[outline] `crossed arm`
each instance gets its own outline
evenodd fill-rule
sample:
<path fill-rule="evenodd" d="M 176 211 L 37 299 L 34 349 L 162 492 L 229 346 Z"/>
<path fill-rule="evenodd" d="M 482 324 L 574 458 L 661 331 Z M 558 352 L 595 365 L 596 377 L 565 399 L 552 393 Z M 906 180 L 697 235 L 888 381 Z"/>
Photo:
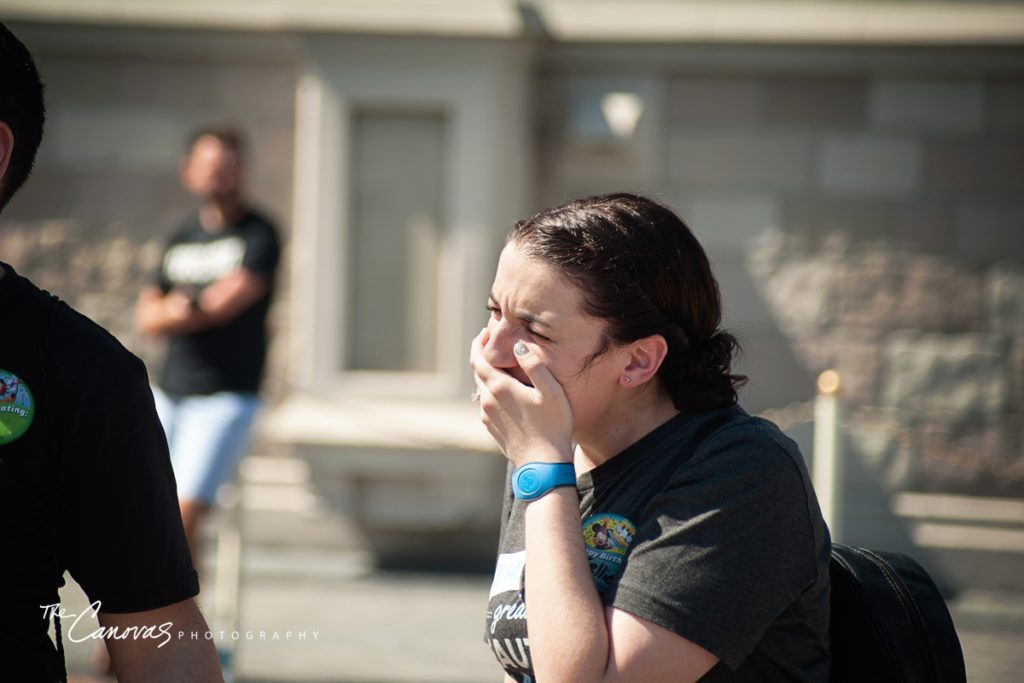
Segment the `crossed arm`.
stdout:
<path fill-rule="evenodd" d="M 140 293 L 136 307 L 135 318 L 138 329 L 147 334 L 188 334 L 223 325 L 236 318 L 253 305 L 268 291 L 269 283 L 266 277 L 243 268 L 238 268 L 204 288 L 195 304 L 182 290 L 173 289 L 165 294 L 156 286 L 147 286 Z"/>

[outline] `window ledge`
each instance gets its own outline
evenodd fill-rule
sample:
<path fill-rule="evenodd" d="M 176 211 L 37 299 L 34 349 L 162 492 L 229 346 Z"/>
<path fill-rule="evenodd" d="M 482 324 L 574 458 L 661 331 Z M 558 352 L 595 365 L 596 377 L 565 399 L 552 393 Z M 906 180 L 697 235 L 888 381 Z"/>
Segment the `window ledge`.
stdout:
<path fill-rule="evenodd" d="M 497 446 L 479 419 L 479 408 L 467 398 L 463 400 L 366 397 L 323 398 L 307 394 L 293 394 L 269 409 L 261 421 L 260 435 L 271 442 L 313 445 L 424 450 L 462 450 L 486 452 L 497 452 Z"/>

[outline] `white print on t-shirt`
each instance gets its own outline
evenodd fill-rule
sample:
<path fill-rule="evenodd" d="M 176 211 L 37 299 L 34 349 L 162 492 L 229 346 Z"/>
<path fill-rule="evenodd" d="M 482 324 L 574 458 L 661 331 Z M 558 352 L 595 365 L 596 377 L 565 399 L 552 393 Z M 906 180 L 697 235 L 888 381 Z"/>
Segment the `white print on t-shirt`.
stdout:
<path fill-rule="evenodd" d="M 174 284 L 208 284 L 241 266 L 246 244 L 241 237 L 227 237 L 205 243 L 179 244 L 171 247 L 165 255 L 163 265 L 165 279 Z"/>
<path fill-rule="evenodd" d="M 492 635 L 495 633 L 498 623 L 503 620 L 522 620 L 526 619 L 526 610 L 525 605 L 521 599 L 517 599 L 514 603 L 504 603 L 496 606 L 491 617 L 490 632 Z"/>
<path fill-rule="evenodd" d="M 519 591 L 522 586 L 522 577 L 525 564 L 526 554 L 525 550 L 516 552 L 500 554 L 497 560 L 494 577 L 489 594 L 489 599 L 508 591 Z"/>
<path fill-rule="evenodd" d="M 503 640 L 491 639 L 491 645 L 497 659 L 504 669 L 517 668 L 524 670 L 529 670 L 530 664 L 528 653 L 529 642 L 529 638 L 519 638 L 511 639 L 507 638 Z"/>

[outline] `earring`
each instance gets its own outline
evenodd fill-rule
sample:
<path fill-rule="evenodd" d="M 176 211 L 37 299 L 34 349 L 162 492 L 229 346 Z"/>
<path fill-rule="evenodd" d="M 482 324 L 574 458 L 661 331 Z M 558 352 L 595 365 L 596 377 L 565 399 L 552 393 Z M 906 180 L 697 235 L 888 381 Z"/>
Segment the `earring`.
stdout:
<path fill-rule="evenodd" d="M 624 383 L 626 383 L 627 384 L 631 382 L 631 377 L 629 376 L 625 376 L 624 379 Z"/>

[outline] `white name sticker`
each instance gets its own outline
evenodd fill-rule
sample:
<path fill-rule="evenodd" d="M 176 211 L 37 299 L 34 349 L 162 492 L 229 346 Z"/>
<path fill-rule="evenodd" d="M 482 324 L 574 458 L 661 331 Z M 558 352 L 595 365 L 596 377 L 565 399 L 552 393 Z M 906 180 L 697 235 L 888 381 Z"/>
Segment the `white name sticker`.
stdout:
<path fill-rule="evenodd" d="M 489 594 L 489 598 L 508 591 L 519 591 L 521 587 L 523 570 L 525 566 L 526 551 L 525 550 L 513 553 L 505 553 L 498 556 L 494 577 Z"/>

